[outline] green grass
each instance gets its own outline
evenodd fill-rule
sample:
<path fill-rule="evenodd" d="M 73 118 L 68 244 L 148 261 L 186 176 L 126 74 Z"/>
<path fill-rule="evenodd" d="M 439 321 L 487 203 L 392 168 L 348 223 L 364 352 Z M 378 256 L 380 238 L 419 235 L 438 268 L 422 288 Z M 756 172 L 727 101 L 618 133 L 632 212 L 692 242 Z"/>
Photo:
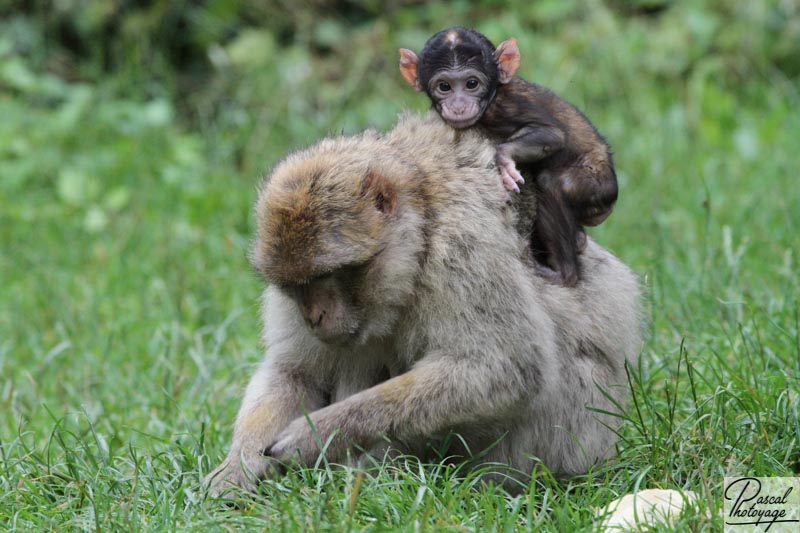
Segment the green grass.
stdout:
<path fill-rule="evenodd" d="M 780 13 L 777 2 L 740 7 L 724 1 L 675 5 L 655 18 L 615 11 L 602 3 L 508 2 L 473 11 L 466 3 L 399 8 L 356 24 L 327 13 L 320 43 L 297 40 L 287 43 L 256 27 L 223 44 L 229 62 L 212 71 L 205 89 L 179 93 L 152 80 L 133 61 L 118 72 L 67 83 L 18 43 L 33 29 L 8 16 L 1 25 L 0 49 L 0 530 L 234 530 L 245 526 L 283 530 L 592 530 L 594 509 L 635 488 L 681 488 L 700 492 L 703 509 L 720 516 L 722 478 L 727 475 L 800 476 L 800 238 L 799 149 L 800 127 L 797 56 L 797 13 Z M 617 459 L 581 477 L 560 481 L 542 467 L 522 494 L 511 496 L 450 465 L 420 465 L 412 458 L 356 470 L 309 469 L 264 484 L 263 495 L 237 511 L 204 504 L 200 481 L 225 453 L 241 392 L 261 354 L 258 313 L 260 284 L 247 265 L 246 251 L 252 228 L 250 209 L 259 175 L 290 149 L 313 142 L 331 131 L 388 128 L 402 108 L 425 109 L 424 99 L 406 88 L 394 66 L 397 46 L 420 48 L 426 36 L 456 17 L 484 30 L 495 40 L 516 34 L 524 55 L 522 74 L 552 88 L 585 110 L 614 146 L 622 191 L 614 216 L 590 233 L 639 272 L 647 290 L 648 335 L 638 368 L 631 369 L 633 399 L 625 413 Z M 719 518 L 685 517 L 686 528 L 722 530 Z"/>

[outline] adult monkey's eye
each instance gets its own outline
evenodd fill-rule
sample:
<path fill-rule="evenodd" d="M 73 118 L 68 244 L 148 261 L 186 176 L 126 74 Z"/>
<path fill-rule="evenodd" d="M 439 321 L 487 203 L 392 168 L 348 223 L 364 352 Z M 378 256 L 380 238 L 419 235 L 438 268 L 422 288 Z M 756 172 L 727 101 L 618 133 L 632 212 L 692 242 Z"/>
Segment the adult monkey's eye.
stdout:
<path fill-rule="evenodd" d="M 447 92 L 451 90 L 451 85 L 447 82 L 440 82 L 438 86 L 439 90 L 443 92 Z"/>
<path fill-rule="evenodd" d="M 472 90 L 472 89 L 476 89 L 479 85 L 479 83 L 477 79 L 472 78 L 472 79 L 467 80 L 466 84 L 466 88 Z"/>

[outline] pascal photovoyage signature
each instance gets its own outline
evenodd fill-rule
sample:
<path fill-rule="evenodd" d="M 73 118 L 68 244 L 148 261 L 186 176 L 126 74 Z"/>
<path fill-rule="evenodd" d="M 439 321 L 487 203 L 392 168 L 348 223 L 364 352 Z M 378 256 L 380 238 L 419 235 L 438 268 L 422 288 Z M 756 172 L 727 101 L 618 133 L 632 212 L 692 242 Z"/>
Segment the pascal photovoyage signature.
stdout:
<path fill-rule="evenodd" d="M 770 529 L 773 524 L 782 523 L 800 522 L 798 518 L 787 518 L 787 506 L 791 505 L 789 498 L 794 488 L 790 486 L 782 493 L 772 494 L 766 493 L 762 494 L 762 482 L 756 478 L 743 477 L 732 482 L 725 487 L 724 496 L 725 500 L 734 502 L 727 514 L 725 525 L 766 525 L 765 531 Z"/>

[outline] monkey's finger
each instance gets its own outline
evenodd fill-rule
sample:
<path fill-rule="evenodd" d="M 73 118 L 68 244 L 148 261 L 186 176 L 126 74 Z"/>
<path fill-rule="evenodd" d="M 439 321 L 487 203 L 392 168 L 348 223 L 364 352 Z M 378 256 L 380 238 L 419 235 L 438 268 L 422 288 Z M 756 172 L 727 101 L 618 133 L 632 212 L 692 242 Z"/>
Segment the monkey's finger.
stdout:
<path fill-rule="evenodd" d="M 514 179 L 510 176 L 505 167 L 500 167 L 500 174 L 501 180 L 504 186 L 507 190 L 512 191 L 519 193 L 520 189 Z"/>
<path fill-rule="evenodd" d="M 516 182 L 522 184 L 526 183 L 525 182 L 524 178 L 514 165 L 509 169 L 508 170 L 510 175 L 514 180 Z"/>
<path fill-rule="evenodd" d="M 557 285 L 562 285 L 565 281 L 561 273 L 557 271 L 546 265 L 536 262 L 534 269 L 536 274 L 550 282 Z"/>
<path fill-rule="evenodd" d="M 291 449 L 286 439 L 278 441 L 271 446 L 268 451 L 268 456 L 279 460 L 283 459 L 287 452 Z"/>
<path fill-rule="evenodd" d="M 587 238 L 584 230 L 580 229 L 577 233 L 576 238 L 576 242 L 579 253 L 580 252 L 584 251 L 586 247 L 587 243 Z"/>
<path fill-rule="evenodd" d="M 283 436 L 279 435 L 277 439 L 269 448 L 265 450 L 265 455 L 281 461 L 286 460 L 291 454 L 295 450 L 299 449 L 297 445 L 293 444 L 293 439 L 291 435 L 287 435 Z"/>
<path fill-rule="evenodd" d="M 496 161 L 501 174 L 505 173 L 513 181 L 521 184 L 525 182 L 525 181 L 521 174 L 516 167 L 516 166 L 512 158 L 502 154 L 498 154 Z"/>
<path fill-rule="evenodd" d="M 272 452 L 273 447 L 275 446 L 276 442 L 272 442 L 272 443 L 265 447 L 261 452 L 263 456 L 267 456 L 272 457 L 274 456 Z"/>

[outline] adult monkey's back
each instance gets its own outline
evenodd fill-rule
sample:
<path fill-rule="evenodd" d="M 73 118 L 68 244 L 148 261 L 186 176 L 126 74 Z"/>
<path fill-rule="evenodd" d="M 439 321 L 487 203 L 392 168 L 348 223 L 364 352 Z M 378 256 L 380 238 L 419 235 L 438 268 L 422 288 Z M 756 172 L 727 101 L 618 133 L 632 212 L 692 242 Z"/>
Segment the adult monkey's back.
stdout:
<path fill-rule="evenodd" d="M 442 121 L 411 116 L 383 136 L 374 133 L 331 139 L 289 156 L 277 166 L 256 205 L 258 231 L 250 257 L 268 282 L 264 305 L 266 358 L 248 386 L 235 426 L 232 445 L 227 458 L 208 478 L 213 494 L 222 494 L 232 485 L 253 489 L 253 480 L 274 473 L 275 460 L 313 464 L 319 453 L 318 442 L 329 443 L 326 454 L 330 461 L 342 461 L 353 445 L 366 450 L 382 444 L 384 436 L 415 446 L 454 430 L 474 453 L 494 445 L 483 458 L 529 472 L 536 456 L 557 473 L 578 474 L 613 451 L 615 420 L 592 409 L 615 410 L 607 395 L 624 404 L 626 394 L 624 362 L 636 360 L 640 344 L 639 290 L 636 276 L 611 254 L 590 240 L 581 259 L 584 274 L 575 288 L 558 287 L 534 275 L 525 238 L 513 231 L 517 218 L 495 185 L 494 146 L 470 131 L 456 139 Z"/>

